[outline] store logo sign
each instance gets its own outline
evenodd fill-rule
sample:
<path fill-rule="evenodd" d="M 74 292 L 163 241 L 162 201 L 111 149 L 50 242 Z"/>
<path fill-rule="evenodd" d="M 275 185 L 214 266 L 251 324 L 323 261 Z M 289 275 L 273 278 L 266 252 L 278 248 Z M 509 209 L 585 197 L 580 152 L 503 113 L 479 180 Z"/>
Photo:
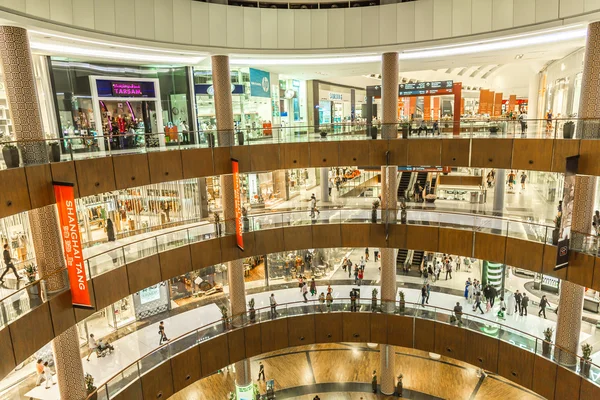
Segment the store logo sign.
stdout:
<path fill-rule="evenodd" d="M 69 277 L 72 301 L 74 306 L 86 308 L 93 308 L 91 303 L 89 290 L 80 238 L 80 233 L 74 196 L 73 184 L 54 182 L 54 191 L 58 209 L 58 213 L 65 258 Z"/>
<path fill-rule="evenodd" d="M 249 71 L 250 79 L 250 95 L 256 97 L 264 97 L 269 98 L 271 97 L 270 82 L 270 73 L 268 72 L 252 68 L 251 67 Z"/>
<path fill-rule="evenodd" d="M 330 91 L 329 95 L 329 99 L 332 100 L 342 100 L 342 94 L 338 93 L 331 93 Z"/>
<path fill-rule="evenodd" d="M 143 95 L 142 89 L 142 85 L 138 83 L 112 82 L 112 88 L 113 96 L 118 97 L 138 97 Z"/>

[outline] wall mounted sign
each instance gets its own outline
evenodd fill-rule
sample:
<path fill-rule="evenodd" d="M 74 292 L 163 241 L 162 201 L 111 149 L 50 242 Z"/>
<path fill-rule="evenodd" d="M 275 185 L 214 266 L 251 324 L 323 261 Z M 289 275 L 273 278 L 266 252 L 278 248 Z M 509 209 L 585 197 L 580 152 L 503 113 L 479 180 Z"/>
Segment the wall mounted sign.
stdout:
<path fill-rule="evenodd" d="M 214 96 L 214 88 L 212 84 L 194 84 L 194 90 L 196 95 L 207 95 Z M 231 86 L 232 94 L 237 95 L 244 95 L 244 85 L 238 84 L 232 84 Z"/>
<path fill-rule="evenodd" d="M 244 250 L 243 237 L 242 210 L 240 193 L 239 174 L 239 164 L 238 160 L 232 158 L 233 187 L 234 191 L 235 224 L 237 246 L 243 251 Z"/>
<path fill-rule="evenodd" d="M 160 289 L 159 285 L 156 285 L 149 287 L 139 291 L 140 301 L 141 304 L 146 304 L 153 301 L 160 299 Z"/>
<path fill-rule="evenodd" d="M 343 98 L 342 94 L 341 93 L 337 93 L 329 92 L 329 100 L 342 100 Z"/>
<path fill-rule="evenodd" d="M 73 305 L 77 307 L 88 308 L 93 308 L 91 303 L 89 290 L 81 244 L 79 227 L 74 196 L 73 184 L 56 182 L 53 183 L 56 201 L 58 209 L 59 221 L 66 263 L 68 271 L 72 301 Z"/>
<path fill-rule="evenodd" d="M 449 94 L 453 93 L 453 83 L 452 79 L 447 81 L 443 81 L 421 82 L 413 83 L 399 84 L 399 96 L 408 96 L 431 95 L 436 95 Z"/>
<path fill-rule="evenodd" d="M 250 83 L 250 95 L 256 97 L 262 97 L 269 98 L 271 97 L 270 86 L 270 73 L 268 72 L 252 68 L 249 69 Z"/>
<path fill-rule="evenodd" d="M 141 84 L 139 83 L 130 83 L 112 82 L 112 92 L 114 97 L 139 97 L 143 96 Z"/>
<path fill-rule="evenodd" d="M 98 97 L 103 98 L 109 97 L 122 98 L 134 98 L 139 97 L 154 98 L 156 95 L 154 84 L 152 81 L 115 81 L 111 80 L 97 79 L 96 82 Z"/>

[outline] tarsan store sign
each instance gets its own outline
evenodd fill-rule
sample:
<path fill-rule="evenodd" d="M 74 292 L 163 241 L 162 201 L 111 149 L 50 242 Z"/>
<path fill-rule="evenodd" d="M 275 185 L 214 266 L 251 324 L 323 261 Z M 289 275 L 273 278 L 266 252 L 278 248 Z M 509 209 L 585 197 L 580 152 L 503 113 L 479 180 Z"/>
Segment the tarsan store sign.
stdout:
<path fill-rule="evenodd" d="M 244 250 L 243 237 L 243 232 L 241 199 L 240 195 L 239 172 L 239 164 L 238 160 L 232 158 L 233 185 L 234 193 L 235 224 L 237 246 L 243 251 Z"/>
<path fill-rule="evenodd" d="M 113 96 L 118 97 L 139 97 L 143 96 L 142 86 L 141 83 L 127 82 L 112 82 L 112 90 Z"/>
<path fill-rule="evenodd" d="M 86 275 L 80 237 L 80 234 L 76 209 L 74 195 L 73 184 L 54 182 L 54 190 L 57 204 L 61 234 L 63 241 L 64 254 L 67 266 L 71 292 L 72 302 L 74 306 L 89 308 L 93 308 L 91 303 L 88 283 Z"/>

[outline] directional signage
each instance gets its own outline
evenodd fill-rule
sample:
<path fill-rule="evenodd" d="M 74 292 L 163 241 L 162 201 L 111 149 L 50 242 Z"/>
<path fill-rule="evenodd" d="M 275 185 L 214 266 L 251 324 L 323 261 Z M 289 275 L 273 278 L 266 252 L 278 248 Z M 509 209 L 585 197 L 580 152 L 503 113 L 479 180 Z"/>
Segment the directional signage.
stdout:
<path fill-rule="evenodd" d="M 453 82 L 451 79 L 446 81 L 441 81 L 423 82 L 400 84 L 399 87 L 399 96 L 411 96 L 445 94 L 452 94 Z"/>

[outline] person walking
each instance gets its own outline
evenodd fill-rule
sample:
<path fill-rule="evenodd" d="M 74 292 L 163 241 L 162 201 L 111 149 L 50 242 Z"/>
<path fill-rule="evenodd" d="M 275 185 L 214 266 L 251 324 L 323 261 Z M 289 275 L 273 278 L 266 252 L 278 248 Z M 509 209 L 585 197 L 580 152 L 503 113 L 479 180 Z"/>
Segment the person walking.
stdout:
<path fill-rule="evenodd" d="M 275 299 L 274 293 L 272 293 L 269 299 L 270 303 L 270 305 L 271 317 L 274 318 L 277 314 L 276 309 L 277 303 Z"/>
<path fill-rule="evenodd" d="M 469 288 L 472 284 L 470 276 L 465 283 L 464 297 L 468 300 L 469 296 Z"/>
<path fill-rule="evenodd" d="M 421 304 L 424 308 L 424 306 L 427 296 L 427 289 L 425 285 L 423 285 L 421 289 Z"/>
<path fill-rule="evenodd" d="M 473 311 L 476 311 L 478 308 L 482 315 L 484 312 L 481 307 L 481 292 L 477 292 L 475 296 L 475 305 Z"/>
<path fill-rule="evenodd" d="M 500 299 L 500 309 L 498 310 L 497 317 L 501 319 L 505 319 L 504 314 L 507 308 L 506 306 L 506 302 L 504 301 L 504 297 L 501 296 Z"/>
<path fill-rule="evenodd" d="M 446 280 L 448 280 L 448 277 L 449 275 L 451 280 L 452 278 L 452 266 L 450 261 L 448 259 L 446 262 Z"/>
<path fill-rule="evenodd" d="M 351 260 L 348 260 L 347 266 L 348 278 L 351 278 L 352 270 L 352 264 Z"/>
<path fill-rule="evenodd" d="M 596 210 L 593 216 L 592 224 L 594 231 L 597 236 L 600 235 L 600 211 L 598 210 Z"/>
<path fill-rule="evenodd" d="M 547 299 L 546 295 L 543 295 L 541 299 L 539 304 L 540 308 L 539 313 L 538 311 L 538 316 L 540 316 L 543 314 L 544 319 L 546 319 L 546 307 L 549 306 L 549 303 Z"/>
<path fill-rule="evenodd" d="M 333 297 L 331 293 L 328 292 L 326 296 L 326 299 L 328 311 L 331 311 L 331 306 L 333 301 Z"/>
<path fill-rule="evenodd" d="M 9 249 L 9 245 L 5 244 L 3 248 L 4 248 L 3 253 L 3 258 L 5 265 L 6 266 L 4 271 L 0 277 L 0 284 L 4 284 L 4 277 L 11 269 L 14 274 L 16 278 L 17 282 L 21 279 L 20 278 L 14 265 L 12 261 L 12 257 Z"/>
<path fill-rule="evenodd" d="M 49 367 L 48 362 L 46 362 L 45 361 L 43 370 L 44 372 L 44 376 L 46 384 L 45 383 L 45 388 L 48 389 L 50 388 L 49 384 L 52 383 L 52 385 L 56 385 L 56 383 L 53 378 L 53 375 Z"/>
<path fill-rule="evenodd" d="M 375 260 L 373 261 L 377 262 L 379 259 L 379 251 L 380 250 L 376 249 L 374 251 L 374 256 Z"/>
<path fill-rule="evenodd" d="M 304 300 L 305 303 L 309 302 L 308 301 L 307 297 L 308 291 L 308 287 L 306 283 L 304 283 L 302 287 L 302 293 Z"/>
<path fill-rule="evenodd" d="M 88 345 L 89 349 L 87 360 L 88 361 L 90 360 L 90 356 L 95 352 L 98 346 L 93 333 L 89 335 Z"/>
<path fill-rule="evenodd" d="M 427 283 L 426 286 L 426 304 L 430 304 L 428 303 L 429 299 L 431 290 L 431 287 L 429 283 Z"/>
<path fill-rule="evenodd" d="M 522 298 L 521 301 L 521 308 L 520 315 L 528 316 L 527 310 L 529 299 L 526 293 L 524 293 Z"/>
<path fill-rule="evenodd" d="M 36 375 L 37 373 L 36 382 L 36 386 L 40 386 L 40 385 L 44 379 L 44 364 L 42 359 L 38 359 L 36 365 Z"/>
<path fill-rule="evenodd" d="M 310 288 L 311 296 L 315 296 L 317 292 L 316 286 L 316 282 L 315 282 L 314 278 L 311 279 Z"/>
<path fill-rule="evenodd" d="M 463 323 L 462 319 L 463 309 L 459 302 L 456 302 L 456 304 L 454 307 L 454 313 L 458 323 L 461 324 Z"/>
<path fill-rule="evenodd" d="M 164 322 L 162 321 L 160 321 L 159 326 L 159 330 L 158 332 L 160 337 L 159 341 L 159 345 L 160 345 L 164 342 L 168 341 L 169 340 L 166 335 L 165 331 Z"/>
<path fill-rule="evenodd" d="M 364 273 L 362 269 L 358 269 L 358 285 L 361 286 L 363 278 L 364 278 Z"/>
<path fill-rule="evenodd" d="M 354 283 L 355 285 L 359 282 L 358 281 L 359 270 L 357 265 L 354 269 Z"/>
<path fill-rule="evenodd" d="M 351 310 L 352 312 L 356 312 L 357 310 L 356 300 L 357 298 L 356 291 L 353 289 L 351 289 L 350 294 L 351 306 Z"/>
<path fill-rule="evenodd" d="M 260 381 L 262 376 L 262 380 L 265 381 L 265 375 L 264 366 L 262 362 L 263 361 L 259 362 L 259 367 L 258 380 Z"/>
<path fill-rule="evenodd" d="M 365 259 L 368 263 L 369 259 L 369 248 L 367 248 L 369 247 L 365 248 Z"/>
<path fill-rule="evenodd" d="M 360 269 L 364 271 L 366 263 L 364 258 L 361 255 L 361 258 L 359 264 Z"/>
<path fill-rule="evenodd" d="M 525 187 L 527 176 L 523 170 L 520 176 L 521 187 L 524 191 Z"/>
<path fill-rule="evenodd" d="M 310 202 L 310 216 L 313 220 L 315 217 L 315 211 L 320 217 L 320 212 L 317 208 L 316 203 L 317 202 L 315 194 L 314 193 L 311 195 Z"/>
<path fill-rule="evenodd" d="M 496 288 L 490 285 L 490 289 L 489 292 L 490 296 L 488 298 L 490 302 L 491 307 L 493 307 L 495 303 L 495 298 L 496 298 L 498 294 Z"/>
<path fill-rule="evenodd" d="M 515 315 L 518 311 L 521 316 L 522 314 L 522 307 L 521 300 L 522 302 L 522 297 L 521 292 L 520 294 L 518 290 L 516 290 L 514 295 L 515 305 L 514 311 Z"/>
<path fill-rule="evenodd" d="M 318 300 L 320 304 L 320 311 L 323 312 L 324 310 L 325 298 L 325 294 L 322 292 L 319 296 Z"/>

